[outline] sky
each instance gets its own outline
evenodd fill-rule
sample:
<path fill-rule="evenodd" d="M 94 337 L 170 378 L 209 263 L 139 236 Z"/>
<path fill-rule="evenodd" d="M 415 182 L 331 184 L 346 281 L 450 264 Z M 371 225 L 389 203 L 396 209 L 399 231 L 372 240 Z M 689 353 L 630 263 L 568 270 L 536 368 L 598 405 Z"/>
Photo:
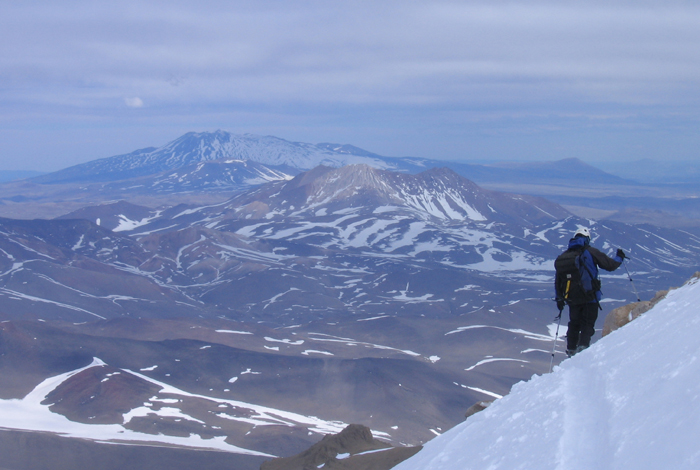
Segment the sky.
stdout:
<path fill-rule="evenodd" d="M 348 143 L 385 156 L 411 156 L 464 161 L 544 161 L 575 157 L 585 161 L 694 160 L 700 143 L 700 5 L 691 1 L 506 1 L 322 0 L 190 1 L 36 1 L 4 2 L 0 8 L 0 169 L 49 171 L 142 148 L 162 146 L 187 132 L 216 130 L 277 136 L 291 141 Z"/>

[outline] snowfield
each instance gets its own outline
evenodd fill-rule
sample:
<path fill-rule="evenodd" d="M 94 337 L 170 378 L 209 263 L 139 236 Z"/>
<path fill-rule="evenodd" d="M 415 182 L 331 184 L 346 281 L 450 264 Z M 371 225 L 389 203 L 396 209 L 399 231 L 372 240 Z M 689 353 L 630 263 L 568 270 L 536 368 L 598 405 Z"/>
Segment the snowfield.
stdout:
<path fill-rule="evenodd" d="M 700 318 L 697 307 L 700 303 L 700 279 L 695 278 L 680 289 L 673 291 L 653 309 L 638 319 L 595 343 L 587 350 L 555 367 L 554 372 L 514 385 L 510 394 L 468 420 L 429 442 L 416 456 L 398 465 L 395 470 L 433 470 L 444 469 L 467 470 L 528 469 L 551 470 L 593 469 L 598 470 L 657 469 L 694 470 L 700 468 L 700 345 Z"/>

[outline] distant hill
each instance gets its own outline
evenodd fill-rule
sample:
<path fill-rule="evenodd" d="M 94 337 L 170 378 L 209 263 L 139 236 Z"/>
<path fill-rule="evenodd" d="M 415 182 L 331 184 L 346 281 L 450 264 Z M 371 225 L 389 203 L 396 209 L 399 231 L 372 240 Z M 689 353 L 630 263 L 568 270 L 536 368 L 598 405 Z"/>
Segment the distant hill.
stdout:
<path fill-rule="evenodd" d="M 607 173 L 576 158 L 569 158 L 556 161 L 538 162 L 502 162 L 486 165 L 490 168 L 496 168 L 506 170 L 500 174 L 494 172 L 491 176 L 493 181 L 504 182 L 511 178 L 515 181 L 526 181 L 530 183 L 549 182 L 556 180 L 563 181 L 586 182 L 600 184 L 609 184 L 626 185 L 633 184 L 633 182 Z"/>
<path fill-rule="evenodd" d="M 39 176 L 46 173 L 35 171 L 16 170 L 14 171 L 2 170 L 0 173 L 0 183 L 31 178 Z"/>
<path fill-rule="evenodd" d="M 624 178 L 645 183 L 666 184 L 675 186 L 693 184 L 697 186 L 700 182 L 700 163 L 693 161 L 676 161 L 644 159 L 639 160 L 618 162 L 613 161 L 596 163 L 600 168 L 612 174 L 623 176 Z"/>

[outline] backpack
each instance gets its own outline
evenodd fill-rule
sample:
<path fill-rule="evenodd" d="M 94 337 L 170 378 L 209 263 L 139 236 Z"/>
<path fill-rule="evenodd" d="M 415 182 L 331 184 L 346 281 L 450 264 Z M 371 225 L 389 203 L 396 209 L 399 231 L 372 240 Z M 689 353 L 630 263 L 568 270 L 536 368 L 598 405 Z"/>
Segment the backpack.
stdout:
<path fill-rule="evenodd" d="M 599 280 L 594 278 L 590 270 L 586 265 L 585 254 L 588 250 L 584 249 L 570 249 L 558 256 L 555 261 L 556 279 L 556 291 L 558 298 L 562 299 L 569 305 L 577 305 L 592 302 L 597 302 L 596 292 L 599 290 L 601 285 Z M 590 252 L 587 257 L 591 257 Z"/>

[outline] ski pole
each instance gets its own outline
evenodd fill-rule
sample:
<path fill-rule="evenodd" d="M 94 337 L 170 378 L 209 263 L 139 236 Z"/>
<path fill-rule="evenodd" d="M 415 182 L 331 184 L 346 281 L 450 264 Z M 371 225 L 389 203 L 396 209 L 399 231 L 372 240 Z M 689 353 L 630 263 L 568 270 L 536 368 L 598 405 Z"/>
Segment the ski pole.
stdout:
<path fill-rule="evenodd" d="M 558 339 L 558 335 L 559 329 L 561 322 L 562 313 L 563 309 L 559 310 L 558 321 L 553 347 L 551 357 L 549 370 L 550 374 L 552 372 L 554 356 L 555 355 L 556 343 Z"/>
<path fill-rule="evenodd" d="M 623 264 L 627 273 L 629 279 L 631 283 L 638 302 L 641 302 L 641 300 L 636 288 L 636 287 L 630 274 L 626 264 L 626 258 L 623 258 Z"/>

